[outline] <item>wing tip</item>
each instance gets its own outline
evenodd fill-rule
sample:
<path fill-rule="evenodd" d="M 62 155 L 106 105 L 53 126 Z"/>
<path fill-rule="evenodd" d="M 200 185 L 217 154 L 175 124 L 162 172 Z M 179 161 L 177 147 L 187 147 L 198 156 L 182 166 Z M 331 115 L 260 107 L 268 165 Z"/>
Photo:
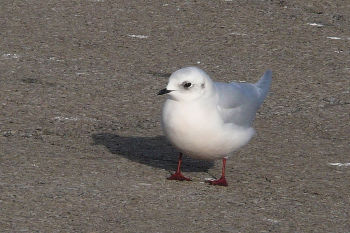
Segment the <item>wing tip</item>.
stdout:
<path fill-rule="evenodd" d="M 269 87 L 272 80 L 272 72 L 269 68 L 268 70 L 266 70 L 264 74 L 257 83 L 256 83 L 258 87 L 265 89 L 267 87 Z"/>
<path fill-rule="evenodd" d="M 267 69 L 264 74 L 264 76 L 271 77 L 272 79 L 272 70 L 271 69 Z"/>

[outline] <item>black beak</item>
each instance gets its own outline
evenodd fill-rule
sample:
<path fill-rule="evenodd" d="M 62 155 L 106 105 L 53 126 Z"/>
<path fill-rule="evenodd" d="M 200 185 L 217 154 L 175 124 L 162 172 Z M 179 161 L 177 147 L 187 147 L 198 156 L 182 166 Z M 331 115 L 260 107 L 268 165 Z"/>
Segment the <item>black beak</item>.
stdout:
<path fill-rule="evenodd" d="M 160 90 L 158 93 L 158 95 L 161 95 L 166 94 L 171 92 L 173 90 L 169 90 L 165 88 L 165 89 Z"/>

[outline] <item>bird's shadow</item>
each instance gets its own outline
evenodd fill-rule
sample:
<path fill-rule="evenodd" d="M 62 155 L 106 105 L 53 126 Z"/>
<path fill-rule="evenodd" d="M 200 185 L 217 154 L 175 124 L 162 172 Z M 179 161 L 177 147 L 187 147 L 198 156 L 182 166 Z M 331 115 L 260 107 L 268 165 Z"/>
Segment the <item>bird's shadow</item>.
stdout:
<path fill-rule="evenodd" d="M 178 153 L 164 136 L 148 137 L 132 137 L 120 136 L 116 134 L 106 133 L 99 133 L 91 135 L 95 145 L 103 145 L 113 154 L 117 156 L 122 156 L 130 160 L 150 166 L 167 170 L 176 170 L 178 157 Z M 185 156 L 181 167 L 182 171 L 191 172 L 207 172 L 209 168 L 213 167 L 214 163 L 213 161 L 195 160 Z"/>

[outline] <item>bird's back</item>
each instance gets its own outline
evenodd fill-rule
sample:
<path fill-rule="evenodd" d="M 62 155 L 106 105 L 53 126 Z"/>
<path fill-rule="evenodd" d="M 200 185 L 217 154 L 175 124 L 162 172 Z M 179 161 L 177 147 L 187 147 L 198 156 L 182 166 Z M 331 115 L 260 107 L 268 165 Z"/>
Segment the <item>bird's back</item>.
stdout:
<path fill-rule="evenodd" d="M 232 123 L 238 126 L 246 127 L 250 127 L 255 117 L 256 113 L 260 106 L 263 102 L 266 97 L 269 90 L 272 78 L 272 72 L 267 70 L 258 82 L 253 84 L 249 83 L 239 83 L 233 82 L 228 84 L 226 83 L 215 83 L 217 93 L 218 103 L 218 108 L 224 122 L 227 123 Z"/>

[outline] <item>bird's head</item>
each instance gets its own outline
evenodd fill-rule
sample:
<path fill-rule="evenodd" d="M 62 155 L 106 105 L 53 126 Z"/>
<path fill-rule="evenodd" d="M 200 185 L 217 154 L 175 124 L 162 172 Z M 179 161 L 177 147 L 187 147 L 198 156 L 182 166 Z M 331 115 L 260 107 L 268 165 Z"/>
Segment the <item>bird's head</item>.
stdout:
<path fill-rule="evenodd" d="M 187 67 L 176 71 L 170 76 L 168 84 L 166 88 L 159 91 L 158 95 L 168 94 L 169 98 L 178 101 L 191 101 L 200 98 L 200 97 L 208 95 L 213 87 L 213 83 L 209 76 L 202 70 L 196 67 Z"/>

